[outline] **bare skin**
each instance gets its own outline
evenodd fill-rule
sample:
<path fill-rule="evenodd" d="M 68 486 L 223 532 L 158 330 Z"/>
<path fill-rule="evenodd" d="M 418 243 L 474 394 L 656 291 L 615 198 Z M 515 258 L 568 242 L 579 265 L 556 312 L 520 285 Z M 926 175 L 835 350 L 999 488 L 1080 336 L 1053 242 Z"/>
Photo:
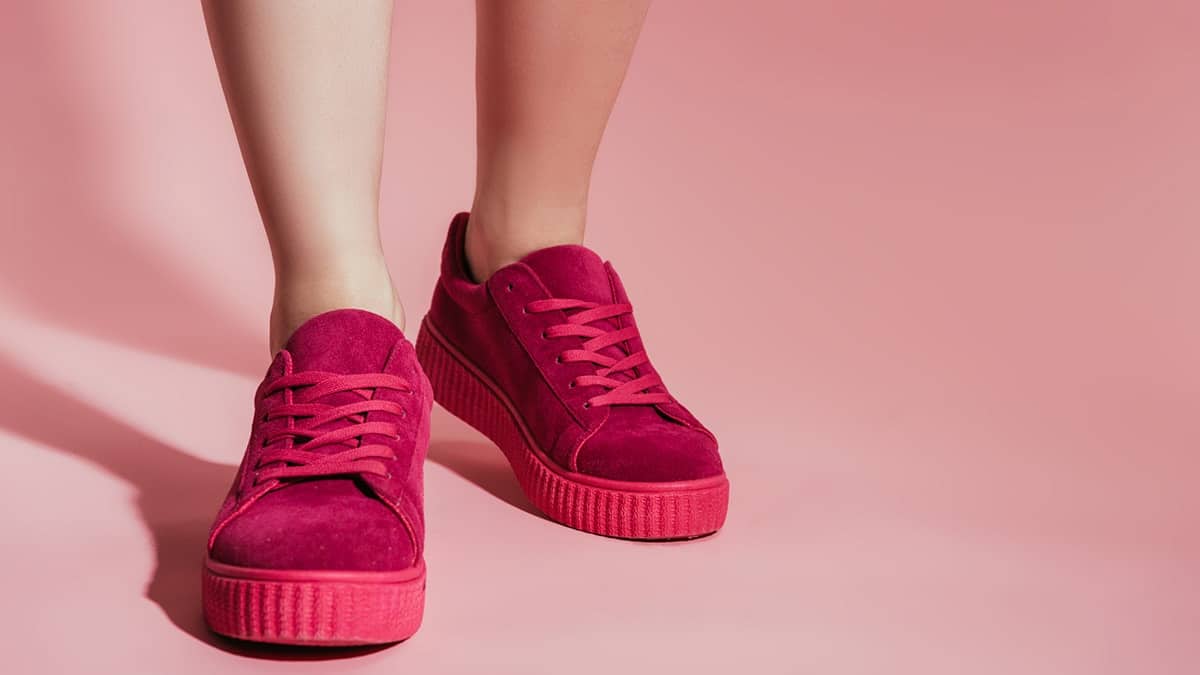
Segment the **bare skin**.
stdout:
<path fill-rule="evenodd" d="M 595 0 L 587 2 L 547 2 L 543 0 L 478 0 L 477 5 L 477 41 L 476 56 L 478 160 L 475 195 L 465 248 L 474 275 L 479 279 L 541 247 L 583 241 L 592 168 L 606 124 L 623 81 L 649 5 L 649 0 Z"/>
<path fill-rule="evenodd" d="M 270 321 L 270 347 L 277 351 L 298 326 L 312 316 L 335 308 L 356 307 L 389 317 L 404 329 L 404 311 L 392 285 L 380 243 L 378 211 L 393 0 L 357 0 L 351 4 L 308 0 L 204 0 L 204 11 L 214 53 L 248 173 L 269 239 L 275 270 L 275 292 Z M 475 195 L 467 238 L 467 258 L 478 280 L 540 247 L 583 241 L 592 165 L 648 7 L 649 0 L 596 0 L 566 3 L 537 0 L 479 0 L 477 58 L 478 158 Z"/>
<path fill-rule="evenodd" d="M 357 307 L 390 317 L 403 328 L 403 311 L 394 294 L 379 239 L 378 213 L 392 0 L 356 0 L 352 3 L 311 0 L 206 0 L 204 7 L 210 38 L 246 165 L 270 243 L 275 271 L 275 291 L 270 323 L 270 347 L 276 352 L 299 325 L 316 314 L 341 307 Z"/>

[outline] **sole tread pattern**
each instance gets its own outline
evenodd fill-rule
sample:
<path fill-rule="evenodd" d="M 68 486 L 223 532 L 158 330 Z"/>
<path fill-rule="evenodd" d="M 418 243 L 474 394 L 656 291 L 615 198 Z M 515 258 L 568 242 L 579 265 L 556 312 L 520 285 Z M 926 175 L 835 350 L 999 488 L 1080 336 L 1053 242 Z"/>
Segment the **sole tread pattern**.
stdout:
<path fill-rule="evenodd" d="M 342 646 L 392 643 L 411 637 L 419 628 L 423 617 L 425 577 L 402 583 L 372 583 L 317 581 L 269 581 L 222 576 L 204 568 L 202 585 L 204 619 L 214 632 L 228 637 L 257 642 L 299 645 Z"/>

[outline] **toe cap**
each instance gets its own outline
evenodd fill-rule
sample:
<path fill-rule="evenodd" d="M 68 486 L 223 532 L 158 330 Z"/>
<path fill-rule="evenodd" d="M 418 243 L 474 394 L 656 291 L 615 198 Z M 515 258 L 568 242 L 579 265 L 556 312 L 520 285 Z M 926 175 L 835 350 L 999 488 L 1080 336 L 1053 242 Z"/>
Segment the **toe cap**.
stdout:
<path fill-rule="evenodd" d="M 581 448 L 576 458 L 577 470 L 587 475 L 614 480 L 638 482 L 669 482 L 693 480 L 715 477 L 724 473 L 716 441 L 705 432 L 665 419 L 646 409 L 641 415 L 625 415 L 620 418 L 610 418 Z"/>
<path fill-rule="evenodd" d="M 268 493 L 226 524 L 214 540 L 210 555 L 217 562 L 244 567 L 295 570 L 390 571 L 404 569 L 416 564 L 416 549 L 406 528 L 395 512 L 351 478 L 308 481 L 286 486 Z"/>

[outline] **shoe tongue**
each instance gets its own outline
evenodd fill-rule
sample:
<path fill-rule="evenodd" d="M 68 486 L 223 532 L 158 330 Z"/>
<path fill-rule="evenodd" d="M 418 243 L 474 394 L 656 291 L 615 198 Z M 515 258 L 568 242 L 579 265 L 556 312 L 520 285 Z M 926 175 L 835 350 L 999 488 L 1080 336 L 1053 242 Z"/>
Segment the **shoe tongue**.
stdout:
<path fill-rule="evenodd" d="M 390 320 L 370 312 L 354 309 L 341 309 L 324 313 L 310 319 L 298 328 L 289 339 L 285 347 L 292 357 L 294 371 L 320 371 L 341 374 L 381 373 L 395 345 L 404 335 Z"/>
<path fill-rule="evenodd" d="M 585 247 L 577 245 L 560 245 L 538 250 L 525 256 L 521 262 L 532 268 L 554 297 L 574 299 L 605 304 L 614 302 L 611 282 L 604 262 L 596 253 Z"/>

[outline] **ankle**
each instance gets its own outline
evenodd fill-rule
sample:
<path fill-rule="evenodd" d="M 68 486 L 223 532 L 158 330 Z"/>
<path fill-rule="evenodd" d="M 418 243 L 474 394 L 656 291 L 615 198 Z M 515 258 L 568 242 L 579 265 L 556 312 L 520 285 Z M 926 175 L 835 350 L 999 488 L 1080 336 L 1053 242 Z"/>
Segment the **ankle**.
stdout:
<path fill-rule="evenodd" d="M 270 347 L 272 355 L 281 349 L 296 329 L 306 321 L 322 313 L 338 309 L 352 308 L 366 310 L 390 319 L 403 331 L 405 327 L 405 317 L 403 307 L 394 290 L 389 276 L 385 272 L 383 278 L 371 281 L 346 278 L 296 281 L 277 281 L 275 296 L 270 317 Z"/>
<path fill-rule="evenodd" d="M 586 216 L 586 206 L 554 207 L 542 207 L 520 210 L 496 207 L 482 203 L 477 199 L 472 209 L 465 236 L 465 254 L 471 276 L 478 282 L 483 282 L 499 269 L 519 260 L 531 252 L 551 246 L 582 243 Z"/>

